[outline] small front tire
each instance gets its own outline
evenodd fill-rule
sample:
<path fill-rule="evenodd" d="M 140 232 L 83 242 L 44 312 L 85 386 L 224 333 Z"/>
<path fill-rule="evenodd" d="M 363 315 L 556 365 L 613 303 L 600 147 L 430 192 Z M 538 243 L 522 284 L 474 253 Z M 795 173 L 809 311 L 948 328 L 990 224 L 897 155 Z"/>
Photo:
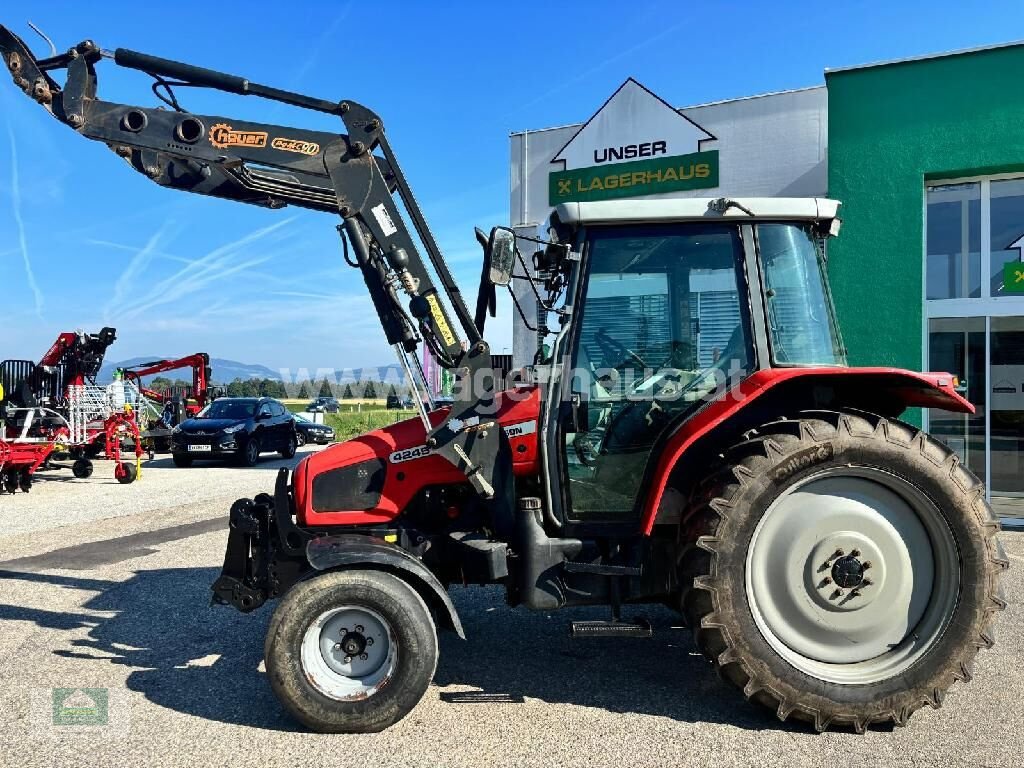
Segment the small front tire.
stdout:
<path fill-rule="evenodd" d="M 333 571 L 299 584 L 284 596 L 271 619 L 265 647 L 266 672 L 276 696 L 295 718 L 310 729 L 325 733 L 354 733 L 379 732 L 405 717 L 417 704 L 429 686 L 436 668 L 438 649 L 435 623 L 424 600 L 408 583 L 389 573 L 369 570 Z"/>
<path fill-rule="evenodd" d="M 84 458 L 80 458 L 75 461 L 72 466 L 72 472 L 75 478 L 80 479 L 87 479 L 92 476 L 94 469 L 92 461 Z"/>

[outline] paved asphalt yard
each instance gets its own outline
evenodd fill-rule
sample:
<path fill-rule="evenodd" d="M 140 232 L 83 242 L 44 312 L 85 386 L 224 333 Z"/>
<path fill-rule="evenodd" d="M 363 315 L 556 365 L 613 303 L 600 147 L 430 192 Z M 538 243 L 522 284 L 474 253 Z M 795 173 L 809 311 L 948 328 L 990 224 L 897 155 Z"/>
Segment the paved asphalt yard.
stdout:
<path fill-rule="evenodd" d="M 41 478 L 31 494 L 0 498 L 0 765 L 18 766 L 231 765 L 470 766 L 831 765 L 835 766 L 956 765 L 1015 766 L 1021 763 L 1024 690 L 1024 533 L 1005 533 L 1002 538 L 1012 560 L 1006 592 L 1011 604 L 998 623 L 996 649 L 980 655 L 974 683 L 954 686 L 942 709 L 919 712 L 906 729 L 818 735 L 799 726 L 783 725 L 719 682 L 670 611 L 651 611 L 656 630 L 654 640 L 572 642 L 566 637 L 570 613 L 547 615 L 506 608 L 498 589 L 453 589 L 469 640 L 443 635 L 436 682 L 412 715 L 382 735 L 324 736 L 301 732 L 276 703 L 262 670 L 262 648 L 269 607 L 247 617 L 225 607 L 209 607 L 209 587 L 218 572 L 226 536 L 226 511 L 235 497 L 270 490 L 280 461 L 268 459 L 253 469 L 208 467 L 178 470 L 165 458 L 147 467 L 139 484 L 118 487 L 109 464 L 97 463 L 97 474 L 88 482 Z M 110 725 L 92 733 L 81 726 L 52 727 L 52 688 L 107 688 Z"/>

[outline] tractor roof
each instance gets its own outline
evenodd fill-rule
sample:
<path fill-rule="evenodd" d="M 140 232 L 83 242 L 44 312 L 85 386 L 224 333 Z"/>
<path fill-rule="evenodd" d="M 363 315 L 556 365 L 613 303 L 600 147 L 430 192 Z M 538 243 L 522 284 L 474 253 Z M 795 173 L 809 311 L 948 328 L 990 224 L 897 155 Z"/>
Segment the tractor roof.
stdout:
<path fill-rule="evenodd" d="M 712 221 L 725 217 L 748 218 L 752 212 L 757 219 L 819 221 L 826 221 L 837 218 L 839 201 L 822 198 L 798 198 L 764 197 L 756 198 L 626 199 L 606 201 L 561 203 L 554 211 L 562 224 L 579 225 L 695 221 Z M 730 203 L 721 213 L 722 203 Z"/>

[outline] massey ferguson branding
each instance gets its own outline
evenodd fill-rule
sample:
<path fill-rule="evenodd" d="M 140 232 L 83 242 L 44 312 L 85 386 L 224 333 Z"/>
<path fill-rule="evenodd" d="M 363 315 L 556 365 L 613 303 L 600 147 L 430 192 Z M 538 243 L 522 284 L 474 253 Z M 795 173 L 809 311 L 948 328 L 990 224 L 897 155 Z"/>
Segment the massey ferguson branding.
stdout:
<path fill-rule="evenodd" d="M 210 143 L 217 148 L 225 148 L 233 146 L 240 146 L 261 148 L 266 146 L 268 138 L 267 132 L 234 130 L 230 125 L 218 123 L 212 126 L 209 132 Z"/>
<path fill-rule="evenodd" d="M 389 463 L 396 464 L 424 457 L 431 453 L 431 449 L 425 445 L 416 446 L 416 447 L 395 451 L 389 455 Z M 506 436 L 511 439 L 535 433 L 537 428 L 536 421 L 527 421 L 505 426 L 504 429 Z"/>

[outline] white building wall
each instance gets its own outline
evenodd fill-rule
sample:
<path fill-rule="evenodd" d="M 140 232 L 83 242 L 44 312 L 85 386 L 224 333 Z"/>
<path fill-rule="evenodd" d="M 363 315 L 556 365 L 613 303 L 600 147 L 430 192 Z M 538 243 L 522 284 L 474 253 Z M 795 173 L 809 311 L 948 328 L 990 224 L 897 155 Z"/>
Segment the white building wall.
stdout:
<path fill-rule="evenodd" d="M 824 85 L 800 90 L 771 94 L 684 108 L 678 110 L 715 136 L 717 140 L 702 142 L 702 150 L 719 150 L 719 188 L 674 192 L 660 197 L 774 196 L 807 197 L 824 196 L 827 192 L 827 92 Z M 511 225 L 521 233 L 536 234 L 536 228 L 550 213 L 548 202 L 548 174 L 557 169 L 550 160 L 578 131 L 581 124 L 511 134 Z M 516 315 L 514 319 L 513 343 L 514 365 L 520 367 L 531 363 L 536 347 L 536 334 L 528 330 Z M 527 316 L 532 318 L 536 311 L 533 295 L 522 281 L 513 281 L 517 297 Z M 522 241 L 521 246 L 524 255 L 530 255 L 537 246 Z"/>

